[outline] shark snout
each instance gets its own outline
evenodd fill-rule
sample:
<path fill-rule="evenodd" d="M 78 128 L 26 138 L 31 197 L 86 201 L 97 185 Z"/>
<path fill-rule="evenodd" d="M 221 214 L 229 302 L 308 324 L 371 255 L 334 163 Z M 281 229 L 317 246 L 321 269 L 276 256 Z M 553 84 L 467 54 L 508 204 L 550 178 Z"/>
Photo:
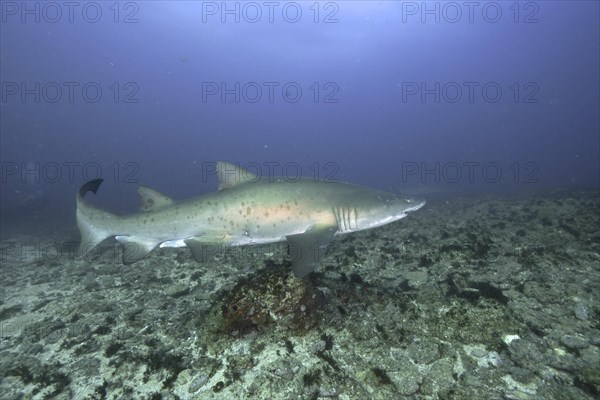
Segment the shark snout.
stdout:
<path fill-rule="evenodd" d="M 403 211 L 406 212 L 406 213 L 416 211 L 423 207 L 426 203 L 426 200 L 422 199 L 404 199 L 407 204 L 407 208 Z"/>

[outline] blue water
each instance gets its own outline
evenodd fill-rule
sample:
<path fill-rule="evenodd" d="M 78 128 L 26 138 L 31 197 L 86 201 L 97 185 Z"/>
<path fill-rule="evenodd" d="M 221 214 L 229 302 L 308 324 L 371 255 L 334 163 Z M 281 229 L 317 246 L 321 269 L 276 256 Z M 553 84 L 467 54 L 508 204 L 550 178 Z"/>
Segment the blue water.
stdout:
<path fill-rule="evenodd" d="M 554 186 L 599 186 L 599 2 L 585 1 L 466 3 L 359 1 L 273 3 L 164 1 L 72 3 L 2 1 L 1 32 L 1 196 L 3 215 L 30 217 L 32 211 L 20 205 L 49 203 L 44 215 L 73 225 L 75 191 L 84 181 L 101 176 L 110 182 L 102 187 L 104 202 L 119 210 L 135 207 L 135 186 L 142 182 L 179 199 L 215 190 L 214 160 L 228 160 L 265 174 L 339 179 L 388 190 L 425 193 L 439 191 L 512 192 Z"/>

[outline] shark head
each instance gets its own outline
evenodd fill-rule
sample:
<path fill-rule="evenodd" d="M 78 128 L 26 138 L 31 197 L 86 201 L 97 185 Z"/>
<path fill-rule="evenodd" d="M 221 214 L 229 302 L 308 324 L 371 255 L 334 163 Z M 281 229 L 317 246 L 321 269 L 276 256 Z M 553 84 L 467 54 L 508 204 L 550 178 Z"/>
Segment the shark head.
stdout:
<path fill-rule="evenodd" d="M 347 207 L 343 207 L 340 211 L 336 212 L 340 232 L 348 232 L 365 230 L 381 226 L 398 220 L 406 217 L 408 213 L 418 210 L 426 204 L 426 200 L 408 198 L 392 193 L 380 191 L 373 191 L 369 190 L 364 192 L 354 200 L 352 204 Z"/>

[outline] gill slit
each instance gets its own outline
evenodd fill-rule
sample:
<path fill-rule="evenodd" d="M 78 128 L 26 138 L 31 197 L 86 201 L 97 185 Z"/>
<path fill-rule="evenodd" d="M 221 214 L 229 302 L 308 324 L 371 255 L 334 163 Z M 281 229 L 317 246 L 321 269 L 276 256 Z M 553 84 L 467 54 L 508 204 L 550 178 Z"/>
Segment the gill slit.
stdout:
<path fill-rule="evenodd" d="M 340 232 L 347 232 L 355 230 L 358 230 L 358 211 L 356 207 L 344 206 L 340 207 L 333 207 L 332 212 L 333 210 L 334 215 L 338 228 Z"/>

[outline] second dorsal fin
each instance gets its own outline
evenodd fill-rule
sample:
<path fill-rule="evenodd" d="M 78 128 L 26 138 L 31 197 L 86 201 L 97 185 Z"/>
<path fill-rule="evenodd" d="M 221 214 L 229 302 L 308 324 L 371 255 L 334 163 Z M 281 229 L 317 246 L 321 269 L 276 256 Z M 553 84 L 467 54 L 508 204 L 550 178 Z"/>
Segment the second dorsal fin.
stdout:
<path fill-rule="evenodd" d="M 145 212 L 154 211 L 171 205 L 175 202 L 171 198 L 149 187 L 145 186 L 138 186 L 138 193 L 141 199 L 140 210 Z"/>

